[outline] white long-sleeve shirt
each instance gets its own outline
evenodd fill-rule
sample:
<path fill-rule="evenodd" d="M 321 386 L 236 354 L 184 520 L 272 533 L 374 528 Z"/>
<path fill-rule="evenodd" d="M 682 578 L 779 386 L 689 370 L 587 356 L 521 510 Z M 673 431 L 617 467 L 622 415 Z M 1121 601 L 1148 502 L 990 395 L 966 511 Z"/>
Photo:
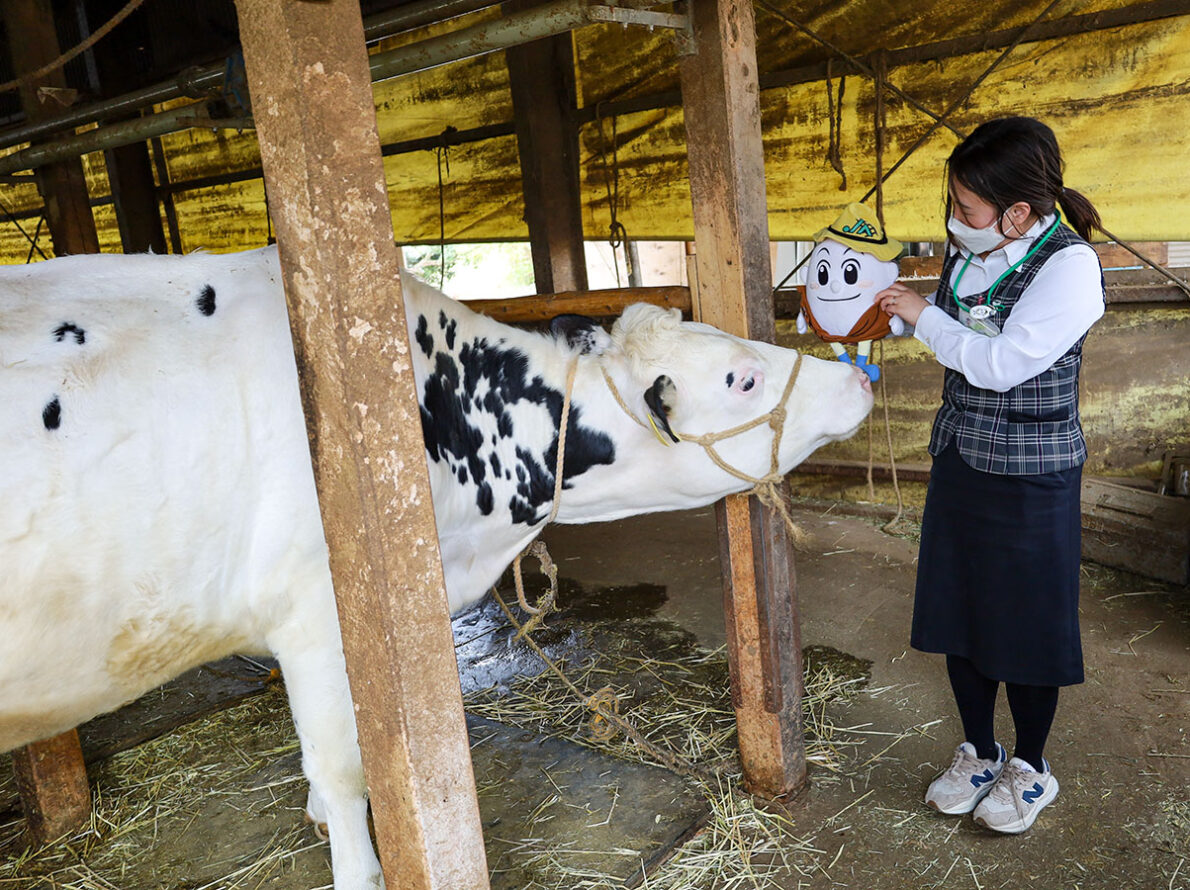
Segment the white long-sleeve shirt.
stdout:
<path fill-rule="evenodd" d="M 999 336 L 990 337 L 969 329 L 934 304 L 925 308 L 918 318 L 914 336 L 932 350 L 941 364 L 963 374 L 973 386 L 1002 393 L 1046 370 L 1074 344 L 1105 313 L 1100 268 L 1095 252 L 1089 245 L 1078 244 L 1051 255 L 1013 307 Z M 1055 216 L 1049 215 L 1032 226 L 1024 237 L 1012 241 L 983 258 L 973 255 L 957 290 L 959 298 L 986 291 L 1013 263 L 1023 258 L 1038 237 L 1053 223 Z M 956 278 L 963 263 L 956 263 L 951 274 Z M 926 298 L 933 304 L 938 292 Z"/>

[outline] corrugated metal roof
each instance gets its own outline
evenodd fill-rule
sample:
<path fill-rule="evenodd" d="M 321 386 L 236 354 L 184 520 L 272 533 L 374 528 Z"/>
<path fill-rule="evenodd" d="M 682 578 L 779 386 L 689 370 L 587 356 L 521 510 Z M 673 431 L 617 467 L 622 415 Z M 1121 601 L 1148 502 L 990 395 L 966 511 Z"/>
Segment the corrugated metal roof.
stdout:
<path fill-rule="evenodd" d="M 1168 209 L 1187 205 L 1190 180 L 1183 172 L 1190 138 L 1190 3 L 1164 1 L 1140 3 L 1062 0 L 1038 27 L 1051 36 L 1017 46 L 956 112 L 952 123 L 964 133 L 988 117 L 1009 113 L 1037 115 L 1055 128 L 1067 157 L 1067 182 L 1094 199 L 1111 231 L 1128 240 L 1190 239 L 1190 221 Z M 890 52 L 889 81 L 934 111 L 950 107 L 1003 52 L 1003 47 L 1046 6 L 1002 1 L 989 4 L 788 2 L 759 0 L 756 19 L 762 96 L 770 225 L 773 239 L 805 239 L 874 184 L 874 92 L 871 77 L 846 73 L 839 124 L 841 158 L 848 185 L 827 161 L 829 122 L 825 64 L 834 53 L 764 8 L 770 5 L 848 54 L 870 61 L 877 49 Z M 633 238 L 688 238 L 692 234 L 682 115 L 677 103 L 677 53 L 669 36 L 611 25 L 588 27 L 574 34 L 580 107 L 588 120 L 580 128 L 584 221 L 587 237 L 602 238 L 608 227 L 607 175 L 612 164 L 613 112 L 621 220 Z M 461 130 L 513 121 L 504 56 L 499 53 L 380 83 L 374 88 L 383 143 L 435 136 L 451 126 Z M 507 240 L 525 237 L 516 138 L 507 135 L 450 148 L 443 192 L 448 240 Z M 261 183 L 257 180 L 182 191 L 175 196 L 186 248 L 237 249 L 262 244 L 268 234 Z M 959 137 L 946 130 L 935 133 L 884 187 L 888 231 L 903 240 L 926 241 L 941 239 L 942 162 Z M 385 160 L 397 239 L 409 243 L 439 239 L 438 156 L 426 149 Z M 253 134 L 192 130 L 164 138 L 170 179 L 175 182 L 260 166 Z M 886 169 L 931 126 L 932 120 L 891 94 L 887 99 Z M 497 15 L 491 10 L 388 41 L 380 49 Z M 32 186 L 3 186 L 4 204 L 19 209 L 39 204 Z M 0 253 L 24 259 L 25 241 L 11 226 L 0 226 Z M 87 157 L 95 196 L 107 193 L 101 156 Z M 833 64 L 831 91 L 837 97 L 846 63 Z M 109 231 L 102 235 L 106 249 L 117 247 Z"/>

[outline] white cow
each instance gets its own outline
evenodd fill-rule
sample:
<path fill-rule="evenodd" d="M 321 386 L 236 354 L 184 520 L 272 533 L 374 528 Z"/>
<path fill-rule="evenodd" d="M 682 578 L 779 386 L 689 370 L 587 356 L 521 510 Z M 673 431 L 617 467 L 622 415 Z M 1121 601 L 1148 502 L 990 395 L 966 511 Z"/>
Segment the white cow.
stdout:
<path fill-rule="evenodd" d="M 191 667 L 236 652 L 274 654 L 283 668 L 310 786 L 309 815 L 328 828 L 337 890 L 379 887 L 380 870 L 368 837 L 364 784 L 276 254 L 268 249 L 233 256 L 77 256 L 0 272 L 0 752 L 58 733 L 129 701 Z M 748 486 L 712 463 L 700 446 L 686 442 L 668 447 L 639 421 L 689 435 L 733 427 L 774 407 L 794 366 L 795 351 L 736 338 L 645 304 L 628 308 L 609 334 L 587 321 L 567 316 L 551 336 L 511 328 L 480 316 L 415 280 L 403 285 L 450 608 L 454 613 L 478 601 L 547 517 L 552 504 L 558 427 L 568 366 L 577 359 L 559 522 L 576 523 L 703 505 Z M 849 366 L 806 358 L 788 402 L 789 415 L 780 448 L 780 469 L 787 472 L 824 442 L 852 435 L 872 406 L 867 377 Z M 755 477 L 768 472 L 771 434 L 763 425 L 718 446 L 726 462 Z M 635 417 L 617 403 L 604 376 L 605 371 Z"/>

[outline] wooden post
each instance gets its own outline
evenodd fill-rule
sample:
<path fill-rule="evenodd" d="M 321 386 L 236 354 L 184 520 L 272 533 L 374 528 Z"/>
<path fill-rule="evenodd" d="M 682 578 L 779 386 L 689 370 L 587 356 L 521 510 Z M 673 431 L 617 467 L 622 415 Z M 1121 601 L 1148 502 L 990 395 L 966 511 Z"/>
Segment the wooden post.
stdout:
<path fill-rule="evenodd" d="M 151 251 L 161 255 L 168 251 L 158 203 L 148 142 L 137 142 L 105 151 L 107 170 L 123 251 L 128 254 Z M 93 56 L 103 97 L 114 97 L 139 87 L 134 73 L 137 56 L 146 53 L 150 40 L 146 17 L 142 8 L 136 11 L 89 51 Z M 94 24 L 106 21 L 124 5 L 122 0 L 87 5 Z M 109 123 L 136 117 L 132 114 L 103 121 Z"/>
<path fill-rule="evenodd" d="M 77 729 L 31 744 L 13 752 L 14 773 L 26 820 L 28 834 L 33 844 L 40 845 L 82 827 L 89 819 L 91 808 L 91 796 Z"/>
<path fill-rule="evenodd" d="M 99 253 L 98 237 L 90 205 L 81 159 L 74 158 L 39 167 L 35 172 L 39 191 L 44 201 L 46 218 L 56 254 Z M 3 11 L 14 72 L 22 73 L 32 71 L 58 57 L 59 51 L 51 0 L 5 0 L 0 6 Z M 40 87 L 66 88 L 66 81 L 61 69 L 56 69 L 34 83 L 23 85 L 20 90 L 23 108 L 29 122 L 36 122 L 55 115 L 62 109 L 51 97 L 53 93 L 41 94 Z"/>
<path fill-rule="evenodd" d="M 362 753 L 382 866 L 388 888 L 488 888 L 485 853 L 432 506 L 394 243 L 359 4 L 353 0 L 302 3 L 289 0 L 237 0 L 240 30 L 269 197 L 274 216 L 324 522 Z"/>
<path fill-rule="evenodd" d="M 577 129 L 574 117 L 576 105 L 572 39 L 569 33 L 536 41 L 506 50 L 522 175 L 525 216 L 530 235 L 536 286 L 539 294 L 588 289 L 582 223 Z"/>
<path fill-rule="evenodd" d="M 90 818 L 91 796 L 77 732 L 73 730 L 13 752 L 14 770 L 31 841 L 39 845 L 83 826 Z M 80 158 L 44 166 L 36 171 L 38 188 L 44 202 L 46 217 L 55 255 L 99 252 L 98 239 Z M 34 70 L 60 55 L 50 0 L 12 0 L 2 5 L 14 72 L 22 73 Z M 60 68 L 21 88 L 22 106 L 29 121 L 39 121 L 58 112 L 60 105 L 42 103 L 38 95 L 40 86 L 65 87 L 66 81 Z"/>
<path fill-rule="evenodd" d="M 697 286 L 692 302 L 700 319 L 736 335 L 772 342 L 775 336 L 753 11 L 747 0 L 701 0 L 688 5 L 694 18 L 694 51 L 680 62 L 695 230 Z M 792 549 L 781 518 L 748 496 L 730 496 L 717 506 L 723 566 L 732 689 L 746 786 L 755 793 L 772 797 L 796 792 L 805 782 L 805 759 L 801 720 L 802 668 Z"/>

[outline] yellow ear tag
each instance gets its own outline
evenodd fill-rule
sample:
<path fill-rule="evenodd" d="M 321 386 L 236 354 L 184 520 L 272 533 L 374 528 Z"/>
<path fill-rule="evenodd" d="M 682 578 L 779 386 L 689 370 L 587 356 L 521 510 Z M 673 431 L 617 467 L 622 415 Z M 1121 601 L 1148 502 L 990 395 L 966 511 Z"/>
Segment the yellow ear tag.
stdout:
<path fill-rule="evenodd" d="M 658 439 L 664 446 L 668 447 L 671 445 L 671 441 L 665 436 L 662 433 L 657 426 L 652 415 L 648 414 L 648 419 L 650 426 Z"/>

